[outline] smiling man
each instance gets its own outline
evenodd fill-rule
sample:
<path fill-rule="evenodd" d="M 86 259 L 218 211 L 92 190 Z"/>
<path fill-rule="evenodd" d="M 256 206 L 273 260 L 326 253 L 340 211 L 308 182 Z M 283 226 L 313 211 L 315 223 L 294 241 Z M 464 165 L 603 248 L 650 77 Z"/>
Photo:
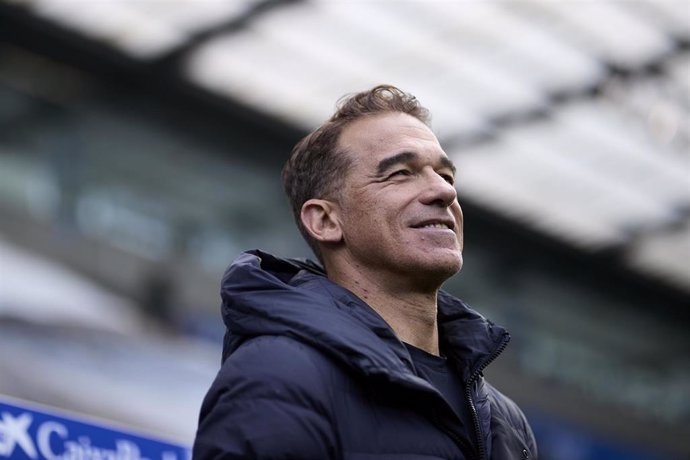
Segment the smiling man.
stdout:
<path fill-rule="evenodd" d="M 204 400 L 193 454 L 195 459 L 454 459 L 506 460 L 536 458 L 536 443 L 524 415 L 514 403 L 484 380 L 482 370 L 502 352 L 509 340 L 508 332 L 488 321 L 459 300 L 440 290 L 443 283 L 462 268 L 463 216 L 455 187 L 455 169 L 428 125 L 428 113 L 414 97 L 392 86 L 380 86 L 344 99 L 333 117 L 297 144 L 283 170 L 284 184 L 298 227 L 323 265 L 279 258 L 257 250 L 244 253 L 230 266 L 222 281 L 223 316 L 227 329 L 221 370 Z"/>

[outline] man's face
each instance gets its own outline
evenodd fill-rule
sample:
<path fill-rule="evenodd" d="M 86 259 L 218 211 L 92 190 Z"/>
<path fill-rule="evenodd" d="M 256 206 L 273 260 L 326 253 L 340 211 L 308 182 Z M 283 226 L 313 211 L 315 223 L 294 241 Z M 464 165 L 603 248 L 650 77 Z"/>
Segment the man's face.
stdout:
<path fill-rule="evenodd" d="M 418 119 L 403 113 L 386 113 L 357 120 L 344 128 L 338 144 L 352 159 L 352 166 L 346 176 L 339 200 L 340 214 L 345 248 L 351 261 L 360 268 L 381 272 L 406 281 L 441 283 L 461 269 L 463 241 L 463 217 L 454 186 L 454 168 L 432 131 Z"/>

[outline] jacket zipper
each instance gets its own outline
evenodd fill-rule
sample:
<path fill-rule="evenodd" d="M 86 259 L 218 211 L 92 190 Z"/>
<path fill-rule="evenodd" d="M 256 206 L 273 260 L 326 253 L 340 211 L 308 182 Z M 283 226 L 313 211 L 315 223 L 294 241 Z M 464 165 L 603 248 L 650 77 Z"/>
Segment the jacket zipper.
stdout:
<path fill-rule="evenodd" d="M 478 457 L 479 460 L 486 460 L 486 448 L 483 437 L 481 432 L 481 428 L 477 411 L 472 395 L 472 386 L 483 370 L 503 352 L 507 346 L 509 341 L 507 332 L 503 337 L 503 342 L 489 357 L 482 365 L 475 370 L 468 380 L 466 387 L 466 397 L 469 404 L 472 417 L 474 424 L 476 438 L 479 456 Z"/>

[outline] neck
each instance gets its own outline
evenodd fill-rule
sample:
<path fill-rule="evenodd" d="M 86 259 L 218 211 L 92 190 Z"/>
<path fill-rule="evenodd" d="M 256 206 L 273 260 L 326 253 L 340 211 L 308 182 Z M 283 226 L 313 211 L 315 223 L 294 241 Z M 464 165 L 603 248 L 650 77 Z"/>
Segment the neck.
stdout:
<path fill-rule="evenodd" d="M 351 291 L 375 310 L 388 324 L 400 340 L 435 355 L 439 355 L 439 348 L 437 316 L 437 298 L 438 288 L 416 288 L 405 282 L 391 282 L 389 277 L 376 273 L 363 272 L 360 268 L 356 270 L 339 270 L 334 267 L 329 267 L 328 276 L 330 280 Z"/>

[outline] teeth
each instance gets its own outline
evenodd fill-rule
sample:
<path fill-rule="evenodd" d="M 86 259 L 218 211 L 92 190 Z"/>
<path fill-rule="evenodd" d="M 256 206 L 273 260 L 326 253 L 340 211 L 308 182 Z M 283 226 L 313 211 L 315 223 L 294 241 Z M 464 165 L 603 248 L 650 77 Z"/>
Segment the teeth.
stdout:
<path fill-rule="evenodd" d="M 428 224 L 423 226 L 422 228 L 439 228 L 446 229 L 450 228 L 445 224 L 439 223 L 434 223 L 432 224 Z"/>

